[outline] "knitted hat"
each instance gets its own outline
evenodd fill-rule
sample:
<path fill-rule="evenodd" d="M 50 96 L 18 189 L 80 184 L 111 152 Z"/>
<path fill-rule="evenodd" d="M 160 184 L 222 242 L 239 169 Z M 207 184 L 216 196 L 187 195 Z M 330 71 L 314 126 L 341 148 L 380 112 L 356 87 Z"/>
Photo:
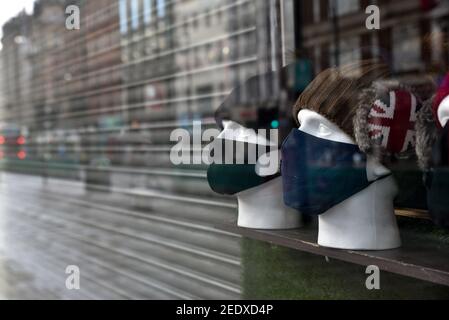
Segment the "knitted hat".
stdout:
<path fill-rule="evenodd" d="M 356 141 L 362 151 L 375 157 L 382 162 L 387 158 L 407 158 L 415 154 L 416 135 L 415 126 L 418 112 L 421 108 L 421 104 L 419 100 L 411 90 L 399 85 L 390 85 L 378 83 L 365 91 L 360 100 L 354 120 L 354 128 Z"/>
<path fill-rule="evenodd" d="M 316 77 L 309 85 L 300 96 L 293 109 L 293 116 L 298 125 L 297 114 L 303 109 L 314 111 L 322 115 L 334 123 L 346 133 L 355 139 L 353 122 L 359 103 L 360 97 L 362 90 L 370 86 L 373 81 L 380 79 L 387 75 L 388 71 L 387 67 L 383 64 L 371 61 L 362 61 L 360 62 L 351 64 L 337 68 L 332 68 L 325 70 L 316 76 Z"/>
<path fill-rule="evenodd" d="M 433 114 L 436 120 L 436 124 L 437 124 L 439 128 L 442 128 L 442 124 L 438 121 L 438 110 L 441 105 L 441 104 L 445 98 L 449 96 L 449 72 L 444 78 L 436 93 L 436 94 L 433 100 L 432 107 Z"/>

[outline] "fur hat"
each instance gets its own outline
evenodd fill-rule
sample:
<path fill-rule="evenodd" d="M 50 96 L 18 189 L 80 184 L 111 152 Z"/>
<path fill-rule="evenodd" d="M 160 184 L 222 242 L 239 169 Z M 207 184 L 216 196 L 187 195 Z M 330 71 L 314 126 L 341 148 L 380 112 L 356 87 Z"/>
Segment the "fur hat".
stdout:
<path fill-rule="evenodd" d="M 421 169 L 425 171 L 429 170 L 434 165 L 432 162 L 432 150 L 435 143 L 442 128 L 438 118 L 438 110 L 444 99 L 449 96 L 449 72 L 444 78 L 433 97 L 424 102 L 423 106 L 419 112 L 416 127 L 416 131 L 417 137 L 415 150 L 418 158 L 418 163 Z"/>
<path fill-rule="evenodd" d="M 391 85 L 378 83 L 372 85 L 369 89 L 365 90 L 360 99 L 354 121 L 354 129 L 355 139 L 361 150 L 368 154 L 375 156 L 380 162 L 386 162 L 386 159 L 397 158 L 409 158 L 415 154 L 416 135 L 415 126 L 418 112 L 421 108 L 421 104 L 419 100 L 412 90 L 401 85 Z"/>
<path fill-rule="evenodd" d="M 323 71 L 319 74 L 314 79 L 302 93 L 299 97 L 293 109 L 293 116 L 298 125 L 297 114 L 303 109 L 314 111 L 322 115 L 334 123 L 346 133 L 355 139 L 353 121 L 359 106 L 359 100 L 363 89 L 370 87 L 373 81 L 380 79 L 388 75 L 388 68 L 383 64 L 368 60 L 343 66 L 338 68 L 331 68 Z"/>
<path fill-rule="evenodd" d="M 425 171 L 429 170 L 432 164 L 431 161 L 432 149 L 438 136 L 439 129 L 438 126 L 438 121 L 435 115 L 433 106 L 435 105 L 435 101 L 436 95 L 430 99 L 424 102 L 422 107 L 418 114 L 416 125 L 416 144 L 415 148 L 418 161 L 420 168 Z"/>

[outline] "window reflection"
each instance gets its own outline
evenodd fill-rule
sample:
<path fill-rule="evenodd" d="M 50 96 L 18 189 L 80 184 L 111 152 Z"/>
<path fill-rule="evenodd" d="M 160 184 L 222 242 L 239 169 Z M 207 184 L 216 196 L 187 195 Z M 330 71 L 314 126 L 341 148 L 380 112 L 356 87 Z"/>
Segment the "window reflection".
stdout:
<path fill-rule="evenodd" d="M 52 1 L 40 0 L 35 13 L 14 18 L 3 27 L 1 107 L 4 119 L 28 130 L 30 147 L 27 158 L 42 162 L 59 159 L 62 153 L 69 154 L 76 163 L 89 166 L 99 158 L 112 155 L 106 151 L 112 138 L 123 153 L 113 153 L 115 166 L 128 166 L 119 162 L 137 146 L 126 139 L 130 129 L 135 130 L 134 137 L 147 125 L 155 140 L 140 139 L 137 145 L 158 146 L 146 155 L 147 162 L 139 161 L 142 167 L 171 167 L 166 149 L 170 144 L 166 136 L 158 132 L 161 126 L 176 126 L 181 122 L 199 119 L 208 122 L 219 104 L 230 90 L 255 75 L 274 70 L 294 61 L 299 61 L 296 80 L 297 88 L 305 88 L 314 76 L 326 68 L 368 59 L 384 62 L 391 70 L 393 79 L 414 87 L 423 99 L 430 97 L 449 65 L 448 6 L 444 0 L 430 7 L 408 1 L 376 1 L 382 13 L 380 30 L 366 30 L 365 2 L 356 0 L 284 1 L 220 0 L 138 0 Z M 45 142 L 62 130 L 78 137 L 77 151 L 70 153 L 71 147 L 61 148 L 64 152 L 52 152 Z M 64 6 L 69 3 L 79 5 L 82 17 L 80 30 L 71 32 L 57 26 L 65 21 Z M 268 96 L 276 91 L 262 93 Z"/>

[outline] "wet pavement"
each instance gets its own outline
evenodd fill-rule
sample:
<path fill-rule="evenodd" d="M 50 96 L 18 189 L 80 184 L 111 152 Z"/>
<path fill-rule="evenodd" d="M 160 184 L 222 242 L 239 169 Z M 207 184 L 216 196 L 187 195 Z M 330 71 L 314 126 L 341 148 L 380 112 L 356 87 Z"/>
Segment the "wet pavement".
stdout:
<path fill-rule="evenodd" d="M 135 199 L 127 195 L 87 190 L 82 182 L 68 181 L 2 172 L 0 182 L 0 299 L 218 299 L 225 298 L 235 299 L 241 296 L 240 238 L 235 235 L 216 230 L 212 224 L 134 208 Z M 68 289 L 65 282 L 71 274 L 66 274 L 66 267 L 73 264 L 79 268 L 80 290 Z"/>

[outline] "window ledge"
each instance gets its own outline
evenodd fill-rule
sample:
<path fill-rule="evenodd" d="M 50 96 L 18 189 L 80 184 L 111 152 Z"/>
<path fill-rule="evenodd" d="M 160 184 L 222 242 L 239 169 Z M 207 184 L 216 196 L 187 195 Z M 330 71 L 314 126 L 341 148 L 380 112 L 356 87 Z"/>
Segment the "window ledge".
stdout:
<path fill-rule="evenodd" d="M 382 270 L 442 285 L 449 286 L 449 246 L 436 240 L 424 239 L 417 234 L 407 230 L 401 230 L 402 247 L 397 249 L 377 251 L 359 251 L 334 249 L 320 246 L 316 243 L 317 237 L 317 228 L 308 227 L 292 230 L 264 230 L 241 228 L 237 226 L 235 222 L 231 222 L 215 227 L 221 230 L 237 234 L 249 238 L 301 251 L 332 258 L 343 261 L 365 266 L 372 265 L 376 265 Z"/>

